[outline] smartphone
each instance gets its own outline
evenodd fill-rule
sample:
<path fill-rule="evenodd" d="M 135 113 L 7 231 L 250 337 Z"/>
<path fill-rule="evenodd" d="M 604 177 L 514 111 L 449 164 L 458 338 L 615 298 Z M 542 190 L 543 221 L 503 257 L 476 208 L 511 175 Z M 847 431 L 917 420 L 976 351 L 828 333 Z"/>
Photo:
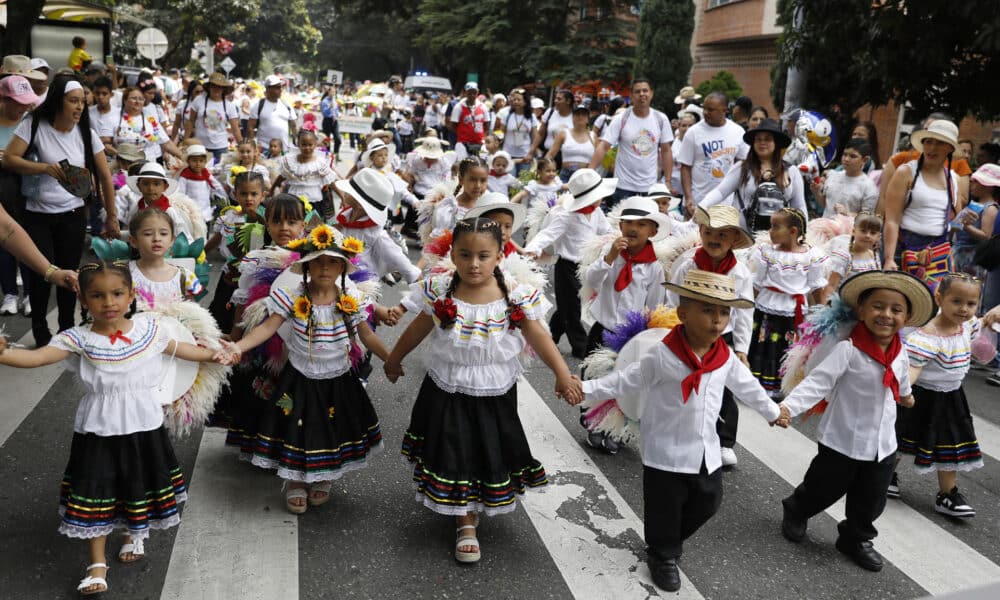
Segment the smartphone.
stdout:
<path fill-rule="evenodd" d="M 113 64 L 113 55 L 109 54 L 104 56 L 104 60 L 105 64 L 109 65 Z"/>

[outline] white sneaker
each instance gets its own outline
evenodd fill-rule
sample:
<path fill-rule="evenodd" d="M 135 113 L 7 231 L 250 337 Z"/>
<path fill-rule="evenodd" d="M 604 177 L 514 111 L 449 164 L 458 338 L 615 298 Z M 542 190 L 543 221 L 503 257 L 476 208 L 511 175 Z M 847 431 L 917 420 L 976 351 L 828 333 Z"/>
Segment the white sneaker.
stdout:
<path fill-rule="evenodd" d="M 21 313 L 26 317 L 31 316 L 32 312 L 30 303 L 29 299 L 26 295 L 21 301 Z"/>
<path fill-rule="evenodd" d="M 18 311 L 18 297 L 12 294 L 8 294 L 4 296 L 2 304 L 0 304 L 0 314 L 5 315 L 15 315 Z"/>
<path fill-rule="evenodd" d="M 738 459 L 736 454 L 733 448 L 725 447 L 721 447 L 720 450 L 722 466 L 725 467 L 731 467 L 737 465 Z"/>

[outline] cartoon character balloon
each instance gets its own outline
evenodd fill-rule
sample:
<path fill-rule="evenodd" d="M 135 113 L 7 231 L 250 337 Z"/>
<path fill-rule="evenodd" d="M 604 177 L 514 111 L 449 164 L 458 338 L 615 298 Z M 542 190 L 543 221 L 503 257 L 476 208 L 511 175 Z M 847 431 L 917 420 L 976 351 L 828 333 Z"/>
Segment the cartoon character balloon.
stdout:
<path fill-rule="evenodd" d="M 827 166 L 835 157 L 837 146 L 837 138 L 835 129 L 829 120 L 819 112 L 805 110 L 800 110 L 795 125 L 795 134 L 791 144 L 785 154 L 785 161 L 799 169 L 804 175 L 817 179 L 821 170 Z"/>

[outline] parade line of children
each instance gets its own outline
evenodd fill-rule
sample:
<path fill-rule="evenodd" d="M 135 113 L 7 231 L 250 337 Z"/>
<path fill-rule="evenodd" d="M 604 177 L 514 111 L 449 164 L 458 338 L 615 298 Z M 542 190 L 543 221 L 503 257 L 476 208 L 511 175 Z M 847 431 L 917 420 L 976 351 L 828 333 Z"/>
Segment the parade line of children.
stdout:
<path fill-rule="evenodd" d="M 861 213 L 849 233 L 821 248 L 807 242 L 807 217 L 791 207 L 773 213 L 767 239 L 756 242 L 733 206 L 700 207 L 688 222 L 667 211 L 676 204 L 662 184 L 622 201 L 607 215 L 601 207 L 618 182 L 583 167 L 561 182 L 551 161 L 538 161 L 537 179 L 524 187 L 510 173 L 512 161 L 506 152 L 456 161 L 435 137 L 419 139 L 415 151 L 402 159 L 376 137 L 348 179 L 316 152 L 316 135 L 305 130 L 272 171 L 262 167 L 254 140 L 244 140 L 213 174 L 205 147 L 195 140 L 186 147 L 188 165 L 176 180 L 156 162 L 123 166 L 119 197 L 128 226 L 127 242 L 100 246 L 99 260 L 79 268 L 79 297 L 85 320 L 36 350 L 16 349 L 0 337 L 0 364 L 28 368 L 65 361 L 84 386 L 60 494 L 61 534 L 88 540 L 88 567 L 78 589 L 83 596 L 108 591 L 106 540 L 115 530 L 125 530 L 117 557 L 122 564 L 141 560 L 149 531 L 177 526 L 187 489 L 172 448 L 171 402 L 148 388 L 184 360 L 232 366 L 226 390 L 212 399 L 208 425 L 225 427 L 240 459 L 274 472 L 282 484 L 285 508 L 296 516 L 330 502 L 333 481 L 367 465 L 386 442 L 367 385 L 376 357 L 390 383 L 418 369 L 423 375 L 405 434 L 396 443 L 412 469 L 416 500 L 431 511 L 454 518 L 456 562 L 480 561 L 479 518 L 515 511 L 519 495 L 548 483 L 545 468 L 534 456 L 517 413 L 518 381 L 530 356 L 553 371 L 556 396 L 581 409 L 587 443 L 613 455 L 637 433 L 642 454 L 645 537 L 650 577 L 664 591 L 679 590 L 683 543 L 716 513 L 722 501 L 723 467 L 736 465 L 738 399 L 780 428 L 804 412 L 819 414 L 818 452 L 800 485 L 783 502 L 782 534 L 793 543 L 805 539 L 808 520 L 846 494 L 847 512 L 835 547 L 863 568 L 878 571 L 884 562 L 871 544 L 887 497 L 899 497 L 898 453 L 913 454 L 917 471 L 938 473 L 937 511 L 956 518 L 976 514 L 959 490 L 955 474 L 983 465 L 962 383 L 970 364 L 970 344 L 984 326 L 977 317 L 979 281 L 963 275 L 945 275 L 934 293 L 912 275 L 878 270 L 880 219 Z M 208 308 L 210 325 L 193 330 L 170 315 L 204 295 L 209 286 L 203 247 L 226 261 Z M 422 257 L 414 265 L 400 241 L 398 225 L 422 229 Z M 411 286 L 398 305 L 382 305 L 380 285 L 403 279 Z M 407 312 L 412 316 L 393 347 L 383 341 L 378 328 L 399 325 Z M 595 357 L 625 357 L 630 344 L 639 353 L 602 371 Z M 566 333 L 573 359 L 569 364 L 556 344 Z M 420 346 L 423 368 L 406 359 Z"/>

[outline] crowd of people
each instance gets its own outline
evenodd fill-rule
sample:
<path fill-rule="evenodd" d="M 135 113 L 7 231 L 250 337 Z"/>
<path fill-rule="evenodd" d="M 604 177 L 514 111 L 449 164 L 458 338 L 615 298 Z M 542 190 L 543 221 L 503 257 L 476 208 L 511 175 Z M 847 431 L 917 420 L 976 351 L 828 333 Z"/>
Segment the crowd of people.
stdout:
<path fill-rule="evenodd" d="M 78 588 L 84 596 L 108 590 L 106 540 L 117 528 L 126 530 L 117 558 L 125 564 L 142 559 L 149 531 L 175 526 L 187 491 L 164 421 L 164 399 L 149 386 L 176 359 L 232 366 L 227 389 L 212 399 L 208 426 L 224 427 L 240 458 L 278 475 L 288 512 L 300 515 L 329 501 L 333 481 L 365 465 L 384 444 L 379 418 L 365 388 L 377 357 L 389 382 L 405 377 L 404 360 L 419 347 L 426 369 L 401 446 L 424 507 L 456 519 L 455 560 L 471 564 L 480 560 L 479 518 L 514 511 L 519 494 L 547 483 L 544 465 L 534 458 L 517 415 L 517 381 L 529 352 L 553 371 L 556 395 L 581 409 L 582 439 L 612 455 L 637 432 L 641 439 L 648 565 L 657 587 L 677 591 L 683 543 L 720 508 L 724 467 L 737 465 L 738 399 L 781 428 L 802 412 L 821 413 L 818 453 L 800 485 L 783 502 L 782 534 L 794 543 L 805 539 L 808 520 L 846 495 L 848 509 L 835 546 L 864 569 L 881 570 L 873 523 L 900 489 L 897 462 L 912 453 L 917 470 L 937 472 L 936 511 L 963 519 L 976 514 L 957 486 L 956 473 L 983 465 L 962 383 L 973 364 L 994 369 L 1000 293 L 998 146 L 987 143 L 969 157 L 949 116 L 933 114 L 910 137 L 910 145 L 881 166 L 872 124 L 859 123 L 821 178 L 806 177 L 785 155 L 793 140 L 786 127 L 749 99 L 681 89 L 670 115 L 658 110 L 650 80 L 635 78 L 628 98 L 592 99 L 559 89 L 549 106 L 523 88 L 485 96 L 473 80 L 457 96 L 408 94 L 396 76 L 385 85 L 368 134 L 339 132 L 338 123 L 359 101 L 331 86 L 311 96 L 311 107 L 288 101 L 289 83 L 277 74 L 256 82 L 232 82 L 219 72 L 200 80 L 146 73 L 128 86 L 74 50 L 75 68 L 48 74 L 27 56 L 6 56 L 0 71 L 2 313 L 30 316 L 36 349 L 22 349 L 0 340 L 0 364 L 29 368 L 71 359 L 84 389 L 60 494 L 61 533 L 88 540 L 89 567 Z M 198 345 L 185 343 L 172 317 L 212 289 Z M 410 285 L 399 304 L 381 304 L 380 286 Z M 46 319 L 51 283 L 57 283 L 58 332 L 51 332 Z M 399 325 L 412 316 L 393 348 L 384 342 L 379 329 Z M 217 282 L 210 282 L 206 259 L 224 261 Z"/>

